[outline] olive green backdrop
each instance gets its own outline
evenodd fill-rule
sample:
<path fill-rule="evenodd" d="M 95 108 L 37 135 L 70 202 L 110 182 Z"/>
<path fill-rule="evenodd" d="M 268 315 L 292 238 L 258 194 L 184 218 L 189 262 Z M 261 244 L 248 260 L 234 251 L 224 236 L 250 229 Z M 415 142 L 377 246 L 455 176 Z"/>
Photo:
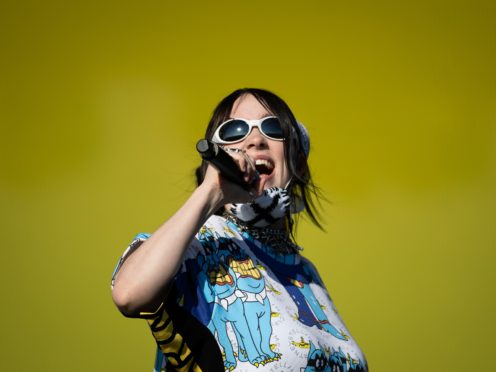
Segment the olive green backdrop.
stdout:
<path fill-rule="evenodd" d="M 151 371 L 155 346 L 145 321 L 124 319 L 111 302 L 109 280 L 118 258 L 136 232 L 153 231 L 180 205 L 194 188 L 193 170 L 199 160 L 194 148 L 217 101 L 236 88 L 250 86 L 267 88 L 282 96 L 311 131 L 312 145 L 310 161 L 316 180 L 330 201 L 322 206 L 327 234 L 302 221 L 298 237 L 306 255 L 315 261 L 347 326 L 364 351 L 372 371 L 458 371 L 491 368 L 495 328 L 495 304 L 496 110 L 496 9 L 494 1 L 200 1 L 196 2 L 148 1 L 5 1 L 0 6 L 1 73 L 0 92 L 1 145 L 0 150 L 1 266 L 0 371 Z"/>

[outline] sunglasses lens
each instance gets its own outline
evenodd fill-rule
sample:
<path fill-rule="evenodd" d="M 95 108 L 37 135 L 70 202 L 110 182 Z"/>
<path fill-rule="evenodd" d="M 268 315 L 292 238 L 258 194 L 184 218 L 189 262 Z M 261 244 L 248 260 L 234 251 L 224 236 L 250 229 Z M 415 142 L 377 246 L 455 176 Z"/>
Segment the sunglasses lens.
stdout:
<path fill-rule="evenodd" d="M 228 142 L 232 142 L 240 140 L 245 137 L 248 132 L 249 128 L 248 124 L 241 120 L 233 120 L 226 123 L 220 128 L 219 132 L 219 136 L 221 140 Z"/>
<path fill-rule="evenodd" d="M 284 139 L 284 135 L 283 130 L 279 121 L 277 118 L 269 118 L 265 120 L 264 120 L 261 126 L 263 133 L 268 137 L 276 139 Z"/>

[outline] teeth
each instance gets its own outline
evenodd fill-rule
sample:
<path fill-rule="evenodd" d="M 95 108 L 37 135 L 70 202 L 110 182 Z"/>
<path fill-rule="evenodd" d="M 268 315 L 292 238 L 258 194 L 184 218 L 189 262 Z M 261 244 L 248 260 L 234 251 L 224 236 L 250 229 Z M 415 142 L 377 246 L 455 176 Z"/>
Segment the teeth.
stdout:
<path fill-rule="evenodd" d="M 255 161 L 255 165 L 262 165 L 268 168 L 268 169 L 272 169 L 273 168 L 273 164 L 269 161 L 264 159 L 258 159 Z"/>
<path fill-rule="evenodd" d="M 260 279 L 261 278 L 261 274 L 259 270 L 254 266 L 253 262 L 249 257 L 247 260 L 241 261 L 236 261 L 234 260 L 230 262 L 230 266 L 236 274 L 240 274 L 242 276 L 247 276 L 252 277 L 256 279 Z"/>

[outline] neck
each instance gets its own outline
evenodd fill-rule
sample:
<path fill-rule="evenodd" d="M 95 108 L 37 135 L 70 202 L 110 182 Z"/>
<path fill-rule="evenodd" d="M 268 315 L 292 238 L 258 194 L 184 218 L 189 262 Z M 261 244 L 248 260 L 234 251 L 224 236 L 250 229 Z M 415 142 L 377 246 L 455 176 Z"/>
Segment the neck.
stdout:
<path fill-rule="evenodd" d="M 290 230 L 286 221 L 286 218 L 281 219 L 275 223 L 268 226 L 259 228 L 247 226 L 235 216 L 227 210 L 224 211 L 223 215 L 226 220 L 230 221 L 236 225 L 241 232 L 247 233 L 262 243 L 267 248 L 271 250 L 271 252 L 278 254 L 294 254 L 303 249 L 293 242 L 290 234 Z"/>
<path fill-rule="evenodd" d="M 265 227 L 266 228 L 281 230 L 286 231 L 289 235 L 290 231 L 289 224 L 286 217 L 279 219 L 273 223 Z M 230 217 L 238 222 L 238 224 L 243 224 L 243 222 L 239 220 L 236 216 L 231 213 L 232 204 L 227 204 L 223 206 L 225 207 L 223 212 L 224 216 L 230 216 Z M 262 229 L 264 228 L 259 228 Z"/>

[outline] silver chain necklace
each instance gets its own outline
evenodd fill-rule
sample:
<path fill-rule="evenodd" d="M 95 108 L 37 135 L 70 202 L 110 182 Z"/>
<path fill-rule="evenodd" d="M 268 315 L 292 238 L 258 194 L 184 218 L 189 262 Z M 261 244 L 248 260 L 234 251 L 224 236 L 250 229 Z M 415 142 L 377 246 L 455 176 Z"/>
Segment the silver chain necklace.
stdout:
<path fill-rule="evenodd" d="M 288 232 L 284 230 L 265 227 L 257 228 L 248 226 L 231 214 L 225 211 L 224 210 L 223 216 L 226 220 L 236 225 L 241 232 L 247 233 L 254 238 L 270 248 L 274 253 L 283 254 L 296 254 L 303 249 L 293 242 L 290 237 Z"/>

